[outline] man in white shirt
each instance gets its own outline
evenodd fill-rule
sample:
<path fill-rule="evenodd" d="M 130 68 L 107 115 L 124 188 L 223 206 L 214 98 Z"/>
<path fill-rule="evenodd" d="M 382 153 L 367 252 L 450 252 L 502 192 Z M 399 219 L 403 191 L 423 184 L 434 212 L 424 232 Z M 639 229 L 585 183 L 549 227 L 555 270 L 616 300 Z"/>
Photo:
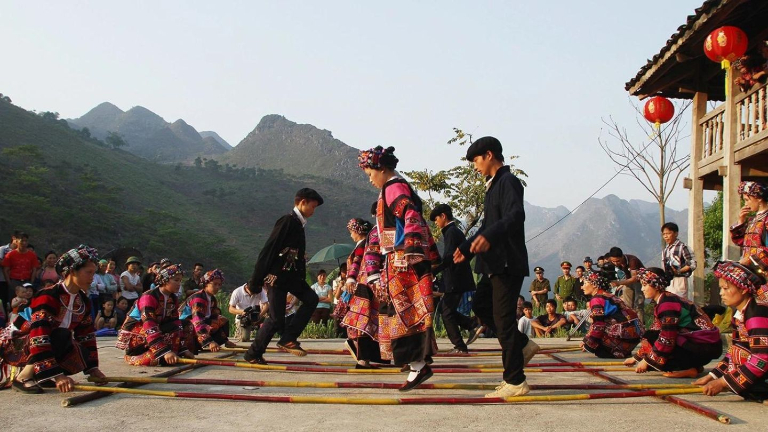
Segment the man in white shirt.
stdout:
<path fill-rule="evenodd" d="M 129 311 L 142 292 L 143 291 L 138 270 L 141 262 L 138 257 L 132 256 L 126 262 L 127 270 L 120 275 L 120 282 L 121 296 L 128 300 L 129 304 L 128 309 Z"/>
<path fill-rule="evenodd" d="M 242 342 L 248 342 L 252 331 L 268 312 L 268 305 L 267 290 L 263 289 L 257 294 L 251 291 L 247 282 L 234 290 L 230 298 L 229 307 L 229 312 L 235 316 L 236 328 L 236 332 L 235 336 Z"/>
<path fill-rule="evenodd" d="M 518 320 L 518 328 L 520 332 L 532 338 L 532 330 L 531 321 L 533 321 L 532 311 L 533 307 L 532 302 L 526 301 L 523 304 L 523 315 Z"/>

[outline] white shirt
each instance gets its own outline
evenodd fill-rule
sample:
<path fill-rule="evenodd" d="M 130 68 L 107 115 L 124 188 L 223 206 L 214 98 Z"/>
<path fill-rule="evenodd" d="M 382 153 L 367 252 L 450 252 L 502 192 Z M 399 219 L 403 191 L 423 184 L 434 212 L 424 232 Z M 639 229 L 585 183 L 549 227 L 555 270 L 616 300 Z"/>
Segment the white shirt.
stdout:
<path fill-rule="evenodd" d="M 72 315 L 72 311 L 74 304 L 75 299 L 78 295 L 69 293 L 68 305 L 66 305 L 66 310 L 61 322 L 59 326 L 61 328 L 68 328 L 71 323 Z"/>
<path fill-rule="evenodd" d="M 138 293 L 134 291 L 126 291 L 122 278 L 126 276 L 129 282 L 135 286 L 138 286 L 140 282 L 140 276 L 137 274 L 133 275 L 128 271 L 124 271 L 120 276 L 120 287 L 122 292 L 122 296 L 127 299 L 131 300 L 139 297 Z"/>
<path fill-rule="evenodd" d="M 305 227 L 307 222 L 306 218 L 304 217 L 297 207 L 293 207 L 295 208 L 293 210 L 298 217 L 301 222 L 303 227 Z"/>
<path fill-rule="evenodd" d="M 267 293 L 264 289 L 258 294 L 249 295 L 245 290 L 245 283 L 234 290 L 230 298 L 229 306 L 230 306 L 240 310 L 244 310 L 249 307 L 255 308 L 261 304 L 268 303 Z"/>
<path fill-rule="evenodd" d="M 534 319 L 523 316 L 518 320 L 518 328 L 520 332 L 528 336 L 532 336 L 532 329 L 531 322 Z"/>

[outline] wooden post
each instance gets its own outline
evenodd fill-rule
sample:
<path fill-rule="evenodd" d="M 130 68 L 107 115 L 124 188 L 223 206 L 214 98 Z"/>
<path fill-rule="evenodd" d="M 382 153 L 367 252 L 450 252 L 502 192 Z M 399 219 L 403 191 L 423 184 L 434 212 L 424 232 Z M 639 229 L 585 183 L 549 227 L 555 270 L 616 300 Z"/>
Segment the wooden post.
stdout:
<path fill-rule="evenodd" d="M 705 304 L 705 248 L 704 244 L 703 209 L 704 205 L 703 196 L 704 183 L 699 174 L 699 161 L 703 158 L 704 146 L 704 128 L 699 124 L 702 117 L 706 114 L 707 102 L 707 93 L 698 92 L 694 95 L 692 107 L 692 127 L 690 161 L 690 176 L 691 182 L 689 194 L 688 219 L 688 239 L 687 243 L 698 263 L 691 278 L 691 292 L 695 303 L 701 305 Z"/>
<path fill-rule="evenodd" d="M 733 66 L 728 72 L 729 79 L 726 81 L 727 95 L 725 103 L 723 146 L 723 166 L 725 173 L 723 180 L 723 232 L 722 259 L 738 260 L 740 253 L 740 248 L 731 241 L 729 233 L 729 227 L 738 220 L 738 216 L 741 206 L 740 197 L 738 193 L 738 186 L 741 180 L 741 166 L 735 163 L 735 151 L 740 123 L 734 98 L 736 94 L 733 83 Z"/>

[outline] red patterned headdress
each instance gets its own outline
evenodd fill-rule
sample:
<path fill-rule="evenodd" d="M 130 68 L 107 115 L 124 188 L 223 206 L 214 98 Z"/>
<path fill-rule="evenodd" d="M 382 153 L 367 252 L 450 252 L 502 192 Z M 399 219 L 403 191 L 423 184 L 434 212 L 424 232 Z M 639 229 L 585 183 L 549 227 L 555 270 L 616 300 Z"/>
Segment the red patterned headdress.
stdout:
<path fill-rule="evenodd" d="M 656 273 L 648 269 L 644 268 L 640 268 L 638 271 L 638 277 L 641 282 L 650 286 L 658 290 L 663 291 L 668 287 L 670 283 L 667 278 Z"/>

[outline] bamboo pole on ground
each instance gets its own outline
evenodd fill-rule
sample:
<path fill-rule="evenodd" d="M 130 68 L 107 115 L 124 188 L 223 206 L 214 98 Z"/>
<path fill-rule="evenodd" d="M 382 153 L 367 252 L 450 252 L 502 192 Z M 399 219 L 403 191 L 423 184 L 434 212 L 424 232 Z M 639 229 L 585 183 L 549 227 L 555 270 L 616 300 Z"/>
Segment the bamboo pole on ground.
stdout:
<path fill-rule="evenodd" d="M 499 351 L 495 351 L 493 352 L 475 352 L 451 354 L 445 353 L 438 353 L 432 356 L 433 357 L 499 357 L 503 354 Z M 351 355 L 347 350 L 306 349 L 305 351 L 309 354 L 330 355 Z M 558 349 L 543 349 L 536 354 L 545 354 L 563 352 L 578 351 L 581 349 L 577 347 Z M 220 351 L 225 352 L 245 353 L 248 349 L 246 348 L 238 347 L 232 348 L 222 347 Z M 273 349 L 268 348 L 266 352 L 287 352 L 282 350 L 271 348 Z"/>
<path fill-rule="evenodd" d="M 726 414 L 703 406 L 693 402 L 682 399 L 672 395 L 657 395 L 656 397 L 684 408 L 724 424 L 730 424 L 731 418 Z M 596 370 L 591 372 L 593 375 L 615 384 L 623 385 L 628 384 L 628 382 L 619 378 L 607 374 L 602 371 Z M 549 356 L 554 359 L 561 362 L 567 362 L 564 358 L 556 354 L 550 354 Z"/>
<path fill-rule="evenodd" d="M 148 384 L 212 385 L 221 386 L 270 387 L 304 388 L 375 389 L 397 389 L 403 384 L 395 383 L 371 382 L 328 382 L 241 380 L 198 378 L 182 378 L 170 377 L 166 378 L 146 377 L 124 377 L 116 376 L 103 379 L 89 378 L 89 382 L 106 383 L 121 383 L 126 382 Z M 530 385 L 532 390 L 634 390 L 699 388 L 693 385 L 683 384 L 628 384 L 624 385 L 610 384 L 567 384 L 537 385 Z M 416 388 L 422 390 L 494 390 L 497 384 L 434 383 L 424 383 Z"/>
<path fill-rule="evenodd" d="M 615 399 L 699 393 L 701 389 L 679 389 L 645 390 L 640 391 L 562 395 L 545 395 L 523 396 L 504 398 L 466 397 L 430 397 L 394 398 L 331 397 L 299 396 L 275 396 L 209 393 L 162 391 L 113 387 L 104 387 L 81 385 L 75 385 L 74 390 L 105 392 L 179 398 L 233 400 L 263 402 L 314 404 L 382 405 L 417 405 L 462 404 L 468 405 L 479 404 L 486 404 L 538 402 L 576 401 L 603 399 Z"/>
<path fill-rule="evenodd" d="M 285 360 L 281 358 L 276 359 L 268 359 L 269 365 L 289 365 L 312 366 L 354 367 L 355 363 L 351 361 L 343 362 L 324 362 L 302 361 Z M 554 363 L 530 363 L 526 366 L 533 368 L 554 366 L 557 367 L 569 366 L 578 367 L 596 367 L 619 366 L 623 366 L 623 362 L 607 361 L 603 362 L 578 362 L 562 363 L 558 362 Z M 493 364 L 445 364 L 441 363 L 436 366 L 443 368 L 476 368 L 480 369 L 489 368 L 502 368 L 501 363 Z M 384 364 L 376 364 L 376 367 L 385 368 L 399 368 L 399 366 Z M 246 360 L 232 360 L 242 363 Z"/>

